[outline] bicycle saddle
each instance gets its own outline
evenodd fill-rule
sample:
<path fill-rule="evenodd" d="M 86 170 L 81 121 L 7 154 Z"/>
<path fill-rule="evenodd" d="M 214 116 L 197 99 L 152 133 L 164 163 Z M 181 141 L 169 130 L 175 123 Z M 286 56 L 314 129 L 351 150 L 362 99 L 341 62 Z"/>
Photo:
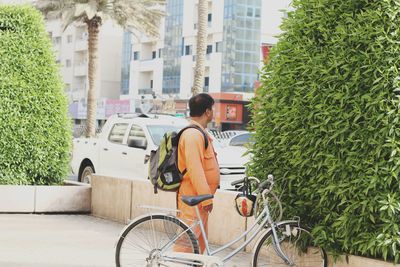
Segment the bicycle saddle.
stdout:
<path fill-rule="evenodd" d="M 203 201 L 210 199 L 212 199 L 214 196 L 210 194 L 204 194 L 206 195 L 190 196 L 182 196 L 181 199 L 184 203 L 190 206 L 194 206 L 202 202 Z"/>

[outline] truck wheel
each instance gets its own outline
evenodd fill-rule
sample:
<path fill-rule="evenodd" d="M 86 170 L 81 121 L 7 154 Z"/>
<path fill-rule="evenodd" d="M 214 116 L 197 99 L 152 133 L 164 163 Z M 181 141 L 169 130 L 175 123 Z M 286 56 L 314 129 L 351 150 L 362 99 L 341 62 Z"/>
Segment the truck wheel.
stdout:
<path fill-rule="evenodd" d="M 79 178 L 80 182 L 85 183 L 91 184 L 90 183 L 91 179 L 91 175 L 95 173 L 94 170 L 93 166 L 89 165 L 87 167 L 86 165 L 82 171 L 81 176 Z"/>

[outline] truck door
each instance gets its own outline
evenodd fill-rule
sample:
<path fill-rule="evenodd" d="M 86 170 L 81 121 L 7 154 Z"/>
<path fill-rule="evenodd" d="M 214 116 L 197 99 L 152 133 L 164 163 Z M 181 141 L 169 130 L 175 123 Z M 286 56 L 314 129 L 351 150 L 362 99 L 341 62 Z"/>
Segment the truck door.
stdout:
<path fill-rule="evenodd" d="M 123 160 L 125 156 L 124 153 L 127 149 L 126 140 L 127 131 L 129 123 L 117 123 L 113 125 L 113 126 L 107 139 L 103 144 L 100 150 L 98 171 L 96 170 L 97 173 L 101 175 L 110 176 L 120 178 L 124 178 L 124 162 Z"/>
<path fill-rule="evenodd" d="M 145 161 L 145 157 L 148 153 L 149 144 L 149 140 L 147 140 L 145 133 L 141 126 L 134 124 L 133 123 L 128 133 L 127 144 L 131 139 L 142 140 L 146 140 L 147 144 L 146 149 L 131 147 L 127 147 L 123 156 L 125 177 L 128 178 L 147 179 L 148 172 L 148 168 L 144 161 Z"/>

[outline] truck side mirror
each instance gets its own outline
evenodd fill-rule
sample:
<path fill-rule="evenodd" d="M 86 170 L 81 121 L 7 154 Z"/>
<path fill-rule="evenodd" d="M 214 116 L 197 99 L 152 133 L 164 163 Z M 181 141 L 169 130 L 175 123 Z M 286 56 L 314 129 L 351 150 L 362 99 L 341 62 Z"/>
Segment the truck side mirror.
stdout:
<path fill-rule="evenodd" d="M 146 150 L 147 148 L 147 140 L 145 139 L 129 139 L 128 142 L 128 147 L 130 147 L 142 149 Z"/>

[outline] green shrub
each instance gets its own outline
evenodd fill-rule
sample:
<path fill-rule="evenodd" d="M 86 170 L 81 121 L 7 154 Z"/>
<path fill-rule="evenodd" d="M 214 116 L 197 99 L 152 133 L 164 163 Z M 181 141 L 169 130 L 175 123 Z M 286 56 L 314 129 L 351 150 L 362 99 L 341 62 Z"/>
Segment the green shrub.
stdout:
<path fill-rule="evenodd" d="M 346 253 L 382 258 L 399 262 L 400 248 L 400 190 L 399 186 L 400 158 L 399 85 L 400 49 L 400 6 L 397 1 L 385 0 L 293 0 L 294 11 L 289 13 L 282 26 L 284 33 L 280 36 L 278 44 L 272 50 L 270 60 L 263 70 L 263 85 L 253 103 L 254 112 L 255 144 L 252 149 L 254 160 L 250 167 L 252 174 L 264 178 L 269 172 L 275 174 L 278 189 L 282 194 L 286 217 L 301 216 L 302 222 L 311 226 L 318 243 L 333 254 Z"/>
<path fill-rule="evenodd" d="M 68 173 L 69 157 L 71 138 L 69 120 L 67 116 L 67 101 L 63 91 L 63 84 L 59 75 L 59 70 L 54 58 L 50 41 L 45 29 L 41 14 L 33 8 L 28 6 L 0 6 L 0 144 L 0 184 L 60 184 Z"/>

